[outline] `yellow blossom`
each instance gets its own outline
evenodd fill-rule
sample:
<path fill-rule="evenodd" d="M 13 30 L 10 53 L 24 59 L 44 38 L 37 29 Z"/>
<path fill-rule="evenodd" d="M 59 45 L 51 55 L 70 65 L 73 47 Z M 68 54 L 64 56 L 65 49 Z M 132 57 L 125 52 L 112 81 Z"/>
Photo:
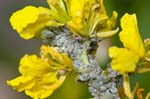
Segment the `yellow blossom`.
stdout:
<path fill-rule="evenodd" d="M 145 52 L 144 46 L 141 38 L 139 32 L 137 24 L 136 14 L 130 15 L 126 13 L 121 19 L 121 24 L 122 30 L 119 34 L 120 39 L 124 46 L 124 48 L 112 47 L 109 49 L 109 55 L 112 59 L 111 65 L 114 70 L 118 71 L 122 74 L 130 72 L 134 72 L 136 68 L 137 63 L 141 57 L 142 58 L 144 56 Z"/>
<path fill-rule="evenodd" d="M 59 7 L 57 4 L 56 5 L 53 0 L 47 0 L 47 1 L 50 6 L 49 10 L 48 8 L 41 7 L 27 6 L 24 8 L 13 13 L 11 17 L 10 18 L 10 22 L 14 30 L 16 30 L 22 38 L 26 39 L 30 39 L 34 37 L 38 37 L 41 36 L 41 32 L 44 27 L 49 26 L 58 26 L 65 25 L 63 24 L 69 20 L 68 12 L 67 14 L 67 9 L 64 7 L 66 6 L 63 2 L 62 0 L 57 0 L 57 2 L 55 3 L 59 3 Z"/>
<path fill-rule="evenodd" d="M 116 22 L 117 14 L 116 12 L 113 12 L 113 14 L 112 18 L 109 19 L 105 10 L 104 3 L 103 5 L 103 0 L 98 0 L 100 1 L 94 0 L 70 0 L 70 14 L 71 20 L 67 23 L 72 33 L 78 36 L 89 37 L 104 37 L 115 34 L 118 30 L 110 33 L 106 32 L 106 35 L 102 35 L 100 34 L 105 34 L 105 31 L 110 31 L 114 26 Z M 93 33 L 96 32 L 96 34 Z"/>
<path fill-rule="evenodd" d="M 22 38 L 27 39 L 34 38 L 32 37 L 38 36 L 41 31 L 41 28 L 42 30 L 45 26 L 49 26 L 49 22 L 51 18 L 50 15 L 50 11 L 46 8 L 40 7 L 28 6 L 24 8 L 13 13 L 11 17 L 10 18 L 10 22 L 14 30 L 16 30 Z"/>
<path fill-rule="evenodd" d="M 44 45 L 41 47 L 41 57 L 49 63 L 53 68 L 54 69 L 65 70 L 69 71 L 72 70 L 73 66 L 72 64 L 72 60 L 68 57 L 66 53 L 58 53 L 57 47 L 53 48 L 55 47 L 48 47 Z"/>
<path fill-rule="evenodd" d="M 54 91 L 62 85 L 66 78 L 66 74 L 62 74 L 58 73 L 62 70 L 63 70 L 67 71 L 72 69 L 72 66 L 71 59 L 65 54 L 61 53 L 60 54 L 64 54 L 63 55 L 59 55 L 58 51 L 57 53 L 55 50 L 55 48 L 46 46 L 42 46 L 41 49 L 42 49 L 41 53 L 43 53 L 44 57 L 40 58 L 35 55 L 25 55 L 20 61 L 19 71 L 21 75 L 18 77 L 12 80 L 7 81 L 7 84 L 13 87 L 13 89 L 14 89 L 20 92 L 25 91 L 26 94 L 34 99 L 42 99 L 47 97 L 51 95 L 53 92 Z M 50 56 L 53 52 L 54 49 L 54 57 L 56 58 L 51 58 Z M 71 66 L 67 66 L 70 65 L 71 65 Z M 52 50 L 49 50 L 50 49 Z M 56 64 L 58 65 L 55 65 Z"/>

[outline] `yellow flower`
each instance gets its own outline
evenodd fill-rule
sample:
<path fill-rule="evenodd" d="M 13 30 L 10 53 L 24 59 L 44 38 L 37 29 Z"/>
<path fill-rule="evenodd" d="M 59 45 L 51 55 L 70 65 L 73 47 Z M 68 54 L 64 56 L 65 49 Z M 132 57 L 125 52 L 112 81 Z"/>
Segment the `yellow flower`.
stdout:
<path fill-rule="evenodd" d="M 114 12 L 113 13 L 112 19 L 111 17 L 110 20 L 106 13 L 105 8 L 103 4 L 103 0 L 98 0 L 100 1 L 94 0 L 70 0 L 70 14 L 71 20 L 67 23 L 72 33 L 78 36 L 89 37 L 95 37 L 93 36 L 101 37 L 105 35 L 100 36 L 102 35 L 101 34 L 99 34 L 105 31 L 110 31 L 114 26 L 116 22 L 117 14 L 118 13 Z M 116 33 L 116 31 L 113 31 L 113 34 L 111 31 L 111 36 L 112 35 Z M 107 33 L 105 36 L 106 36 L 110 35 L 110 33 Z M 96 34 L 93 33 L 96 32 Z"/>
<path fill-rule="evenodd" d="M 53 48 L 55 47 L 48 47 L 43 45 L 41 48 L 41 57 L 49 63 L 53 68 L 54 69 L 65 70 L 69 71 L 72 70 L 73 66 L 72 64 L 72 60 L 66 55 L 68 54 L 62 53 L 58 53 L 57 49 L 59 49 L 57 47 Z"/>
<path fill-rule="evenodd" d="M 14 30 L 16 30 L 22 38 L 26 39 L 30 39 L 34 37 L 38 37 L 42 35 L 40 33 L 44 27 L 49 26 L 58 26 L 65 25 L 63 24 L 69 20 L 69 18 L 66 7 L 64 7 L 68 5 L 66 4 L 61 0 L 54 1 L 52 0 L 47 0 L 48 4 L 50 5 L 50 9 L 42 7 L 27 6 L 24 8 L 13 13 L 11 17 L 10 18 L 10 22 Z"/>
<path fill-rule="evenodd" d="M 112 47 L 109 49 L 109 55 L 112 59 L 111 65 L 114 70 L 118 71 L 122 74 L 135 71 L 137 62 L 139 61 L 139 59 L 143 57 L 145 53 L 145 51 L 143 43 L 139 33 L 139 31 L 138 29 L 136 16 L 134 13 L 133 15 L 125 14 L 121 19 L 121 24 L 122 30 L 119 34 L 120 39 L 124 46 L 124 48 Z"/>
<path fill-rule="evenodd" d="M 50 15 L 50 11 L 46 8 L 40 7 L 28 6 L 18 11 L 14 12 L 10 18 L 10 22 L 13 28 L 14 29 L 18 32 L 21 37 L 25 39 L 29 39 L 39 35 L 40 31 L 46 26 L 49 26 L 49 22 L 51 18 Z"/>
<path fill-rule="evenodd" d="M 66 74 L 60 74 L 60 71 L 63 70 L 67 71 L 72 69 L 72 66 L 71 59 L 65 55 L 67 54 L 60 53 L 64 55 L 59 55 L 59 53 L 54 51 L 54 52 L 54 56 L 58 56 L 59 57 L 52 58 L 48 55 L 50 51 L 52 51 L 56 49 L 52 47 L 42 46 L 42 52 L 40 53 L 44 53 L 44 57 L 43 55 L 42 58 L 37 57 L 36 55 L 25 55 L 20 61 L 19 71 L 21 74 L 20 76 L 12 80 L 7 81 L 7 84 L 13 87 L 13 89 L 14 89 L 20 92 L 23 91 L 25 91 L 26 95 L 30 96 L 34 99 L 42 99 L 47 97 L 51 95 L 53 92 L 54 91 L 62 85 L 66 78 Z M 48 49 L 50 48 L 51 50 Z M 50 52 L 51 53 L 53 53 L 53 52 Z M 71 65 L 71 66 L 67 66 L 70 65 Z M 61 60 L 60 62 L 60 58 Z"/>

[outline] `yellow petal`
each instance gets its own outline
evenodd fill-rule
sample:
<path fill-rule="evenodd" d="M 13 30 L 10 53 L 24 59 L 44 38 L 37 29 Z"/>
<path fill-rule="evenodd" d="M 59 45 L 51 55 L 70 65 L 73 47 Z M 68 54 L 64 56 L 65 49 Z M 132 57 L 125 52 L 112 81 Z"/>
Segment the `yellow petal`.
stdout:
<path fill-rule="evenodd" d="M 135 52 L 139 57 L 143 57 L 145 52 L 143 43 L 139 33 L 139 30 L 138 29 L 136 16 L 135 14 L 131 15 L 130 15 L 126 13 L 121 19 L 121 24 L 122 30 L 119 35 L 120 36 L 120 40 L 121 40 L 124 46 L 125 47 Z"/>
<path fill-rule="evenodd" d="M 56 73 L 58 72 L 50 72 L 52 73 L 48 73 L 44 75 L 39 78 L 36 79 L 35 77 L 36 83 L 32 88 L 28 89 L 25 90 L 25 93 L 35 99 L 42 99 L 47 97 L 51 95 L 55 89 L 56 90 L 59 86 L 60 88 L 60 85 L 56 87 L 52 87 L 58 83 L 58 78 L 57 80 Z"/>
<path fill-rule="evenodd" d="M 121 73 L 122 74 L 135 71 L 137 62 L 138 62 L 139 58 L 140 57 L 136 55 L 133 51 L 129 50 L 126 48 L 111 47 L 110 49 L 109 47 L 109 55 L 112 59 L 111 64 L 112 69 L 117 71 Z"/>
<path fill-rule="evenodd" d="M 19 70 L 22 75 L 27 76 L 37 76 L 37 77 L 42 75 L 51 71 L 51 69 L 50 65 L 43 60 L 39 58 L 35 55 L 26 55 L 21 59 L 20 63 Z"/>
<path fill-rule="evenodd" d="M 32 76 L 20 76 L 12 80 L 8 80 L 7 83 L 9 85 L 13 87 L 13 89 L 14 89 L 20 92 L 26 89 L 29 89 L 33 87 L 35 83 L 35 81 L 34 81 Z"/>
<path fill-rule="evenodd" d="M 13 89 L 14 89 L 20 92 L 25 90 L 26 95 L 27 95 L 35 99 L 41 99 L 45 98 L 49 96 L 53 93 L 53 91 L 60 87 L 63 83 L 65 81 L 66 77 L 65 75 L 61 76 L 58 78 L 57 76 L 58 72 L 56 71 L 52 71 L 54 72 L 45 73 L 42 75 L 38 76 L 34 75 L 22 76 L 20 76 L 15 79 L 8 81 L 7 80 L 7 84 L 13 87 Z M 31 70 L 27 71 L 30 72 L 30 71 Z M 38 73 L 36 74 L 38 75 Z"/>
<path fill-rule="evenodd" d="M 82 31 L 83 27 L 83 16 L 84 12 L 85 0 L 71 0 L 70 3 L 70 8 L 69 12 L 70 10 L 71 21 L 70 21 L 67 23 L 69 27 L 72 32 L 73 33 L 75 33 L 73 34 L 80 36 L 78 35 L 83 35 L 81 34 L 83 30 Z"/>
<path fill-rule="evenodd" d="M 29 6 L 25 7 L 25 8 L 18 11 L 14 13 L 13 14 L 10 18 L 11 25 L 12 25 L 14 29 L 15 29 L 19 32 L 23 31 L 21 30 L 24 29 L 28 24 L 33 23 L 38 19 L 39 11 L 36 7 L 30 6 Z M 32 16 L 27 18 L 27 15 L 30 16 L 30 15 Z"/>
<path fill-rule="evenodd" d="M 10 22 L 14 30 L 16 30 L 22 38 L 27 39 L 33 38 L 34 37 L 40 34 L 38 34 L 46 25 L 47 27 L 47 24 L 50 20 L 50 13 L 48 9 L 41 7 L 38 8 L 33 6 L 28 6 L 24 8 L 13 13 L 13 14 L 10 18 Z"/>
<path fill-rule="evenodd" d="M 74 17 L 78 18 L 82 18 L 83 16 L 84 6 L 85 4 L 85 0 L 77 0 L 79 1 L 75 0 L 71 0 L 71 6 L 70 11 L 71 17 L 76 18 Z"/>

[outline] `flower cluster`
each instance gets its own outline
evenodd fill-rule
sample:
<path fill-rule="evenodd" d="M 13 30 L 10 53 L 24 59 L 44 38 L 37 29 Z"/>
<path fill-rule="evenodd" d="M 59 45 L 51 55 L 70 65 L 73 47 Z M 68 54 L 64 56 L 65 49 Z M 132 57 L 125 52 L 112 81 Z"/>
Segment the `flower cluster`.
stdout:
<path fill-rule="evenodd" d="M 20 92 L 23 91 L 25 91 L 25 93 L 35 99 L 42 99 L 52 94 L 54 90 L 55 90 L 61 86 L 66 78 L 66 72 L 72 70 L 73 66 L 71 59 L 64 53 L 59 53 L 57 52 L 57 48 L 53 47 L 49 47 L 44 45 L 41 47 L 41 57 L 39 57 L 35 55 L 24 55 L 20 61 L 19 71 L 21 74 L 22 75 L 12 80 L 7 81 L 8 85 L 12 86 L 14 89 Z"/>
<path fill-rule="evenodd" d="M 123 75 L 124 81 L 124 87 L 125 93 L 128 97 L 129 99 L 133 99 L 134 97 L 130 90 L 129 82 L 128 73 L 145 72 L 150 71 L 148 67 L 144 64 L 144 67 L 142 67 L 141 68 L 140 63 L 148 63 L 146 64 L 150 64 L 145 61 L 146 59 L 145 54 L 147 57 L 149 50 L 148 45 L 149 47 L 149 41 L 147 38 L 146 43 L 146 44 L 143 43 L 139 33 L 136 16 L 135 14 L 129 15 L 127 12 L 121 19 L 121 24 L 122 30 L 119 34 L 120 40 L 123 44 L 124 48 L 119 48 L 115 46 L 109 48 L 109 55 L 112 59 L 111 64 L 112 69 L 117 71 Z M 146 50 L 147 48 L 147 52 Z"/>
<path fill-rule="evenodd" d="M 111 58 L 113 58 L 113 60 L 112 60 L 111 65 L 113 69 L 118 71 L 122 74 L 130 72 L 134 72 L 136 68 L 136 65 L 139 60 L 139 59 L 143 57 L 145 53 L 144 45 L 141 38 L 139 34 L 139 32 L 137 24 L 136 16 L 134 13 L 133 15 L 125 14 L 122 18 L 121 20 L 121 24 L 122 30 L 119 34 L 120 39 L 124 46 L 124 48 L 112 47 L 109 49 L 109 54 Z"/>
<path fill-rule="evenodd" d="M 10 19 L 11 24 L 13 28 L 14 29 L 18 32 L 21 37 L 25 39 L 30 39 L 34 37 L 39 37 L 41 36 L 41 32 L 45 27 L 52 26 L 56 27 L 59 26 L 67 25 L 72 33 L 79 36 L 92 37 L 98 36 L 99 37 L 106 37 L 113 34 L 117 33 L 118 29 L 110 31 L 114 26 L 115 26 L 117 15 L 117 14 L 114 10 L 112 17 L 110 18 L 109 19 L 106 13 L 105 8 L 103 4 L 103 0 L 98 0 L 100 1 L 94 0 L 78 0 L 80 1 L 74 0 L 47 0 L 48 5 L 49 3 L 50 8 L 38 7 L 31 6 L 27 6 L 24 8 L 18 11 L 14 12 Z M 109 30 L 110 32 L 108 33 Z"/>
<path fill-rule="evenodd" d="M 122 80 L 120 76 L 121 74 L 123 77 L 123 83 L 124 93 L 120 93 L 125 95 L 130 99 L 134 99 L 135 93 L 137 91 L 137 97 L 142 97 L 141 90 L 136 87 L 132 93 L 130 89 L 129 74 L 141 73 L 150 71 L 150 39 L 147 39 L 143 42 L 139 32 L 137 23 L 136 14 L 130 14 L 126 13 L 121 19 L 121 27 L 122 29 L 119 34 L 120 41 L 123 43 L 123 48 L 119 47 L 113 46 L 109 48 L 109 55 L 112 59 L 110 65 L 104 69 L 96 62 L 95 57 L 99 42 L 105 38 L 115 35 L 119 30 L 115 26 L 118 14 L 114 10 L 111 17 L 108 16 L 104 5 L 103 0 L 47 0 L 49 8 L 42 7 L 28 6 L 24 8 L 13 13 L 10 18 L 10 22 L 14 30 L 16 30 L 22 38 L 27 40 L 33 38 L 39 38 L 46 42 L 49 46 L 43 45 L 41 47 L 40 57 L 33 55 L 25 55 L 20 61 L 19 71 L 21 75 L 13 80 L 8 80 L 7 84 L 11 86 L 16 90 L 20 92 L 25 91 L 26 95 L 30 96 L 35 99 L 41 99 L 45 98 L 49 96 L 58 88 L 62 85 L 66 78 L 68 72 L 74 69 L 78 74 L 78 81 L 87 82 L 89 86 L 89 90 L 94 97 L 94 99 L 117 99 L 122 98 L 119 91 L 119 87 L 123 84 L 121 84 Z M 149 94 L 145 97 L 148 99 L 150 96 Z"/>

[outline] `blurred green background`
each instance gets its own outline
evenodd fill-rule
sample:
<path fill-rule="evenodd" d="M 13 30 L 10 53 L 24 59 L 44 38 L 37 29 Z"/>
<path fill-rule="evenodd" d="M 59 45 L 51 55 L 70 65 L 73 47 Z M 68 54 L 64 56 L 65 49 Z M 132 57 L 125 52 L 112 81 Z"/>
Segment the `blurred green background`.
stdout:
<path fill-rule="evenodd" d="M 24 93 L 19 93 L 15 91 L 10 87 L 7 86 L 5 82 L 8 80 L 13 78 L 19 75 L 18 68 L 19 59 L 25 54 L 39 53 L 39 49 L 42 43 L 40 40 L 29 40 L 27 41 L 20 38 L 16 31 L 12 30 L 12 29 L 9 23 L 9 18 L 11 14 L 15 11 L 24 7 L 28 5 L 43 6 L 48 7 L 48 6 L 45 1 L 46 0 L 0 0 L 0 99 L 30 99 L 30 97 L 25 96 Z M 105 5 L 108 13 L 110 15 L 113 10 L 117 10 L 119 16 L 118 20 L 125 12 L 132 13 L 136 13 L 137 15 L 138 23 L 141 35 L 142 35 L 143 39 L 146 38 L 150 37 L 150 0 L 104 0 Z M 84 84 L 77 83 L 75 80 L 76 78 L 76 74 L 72 74 L 62 87 L 55 91 L 53 95 L 47 99 L 88 99 L 88 97 L 90 97 L 87 86 Z M 136 81 L 139 81 L 140 87 L 141 87 L 145 88 L 145 92 L 146 92 L 150 91 L 150 73 L 144 73 L 146 74 L 138 75 L 134 75 L 131 77 L 131 81 L 132 87 Z M 111 38 L 115 44 L 119 44 L 117 35 Z M 117 26 L 119 27 L 119 19 L 117 22 Z"/>

